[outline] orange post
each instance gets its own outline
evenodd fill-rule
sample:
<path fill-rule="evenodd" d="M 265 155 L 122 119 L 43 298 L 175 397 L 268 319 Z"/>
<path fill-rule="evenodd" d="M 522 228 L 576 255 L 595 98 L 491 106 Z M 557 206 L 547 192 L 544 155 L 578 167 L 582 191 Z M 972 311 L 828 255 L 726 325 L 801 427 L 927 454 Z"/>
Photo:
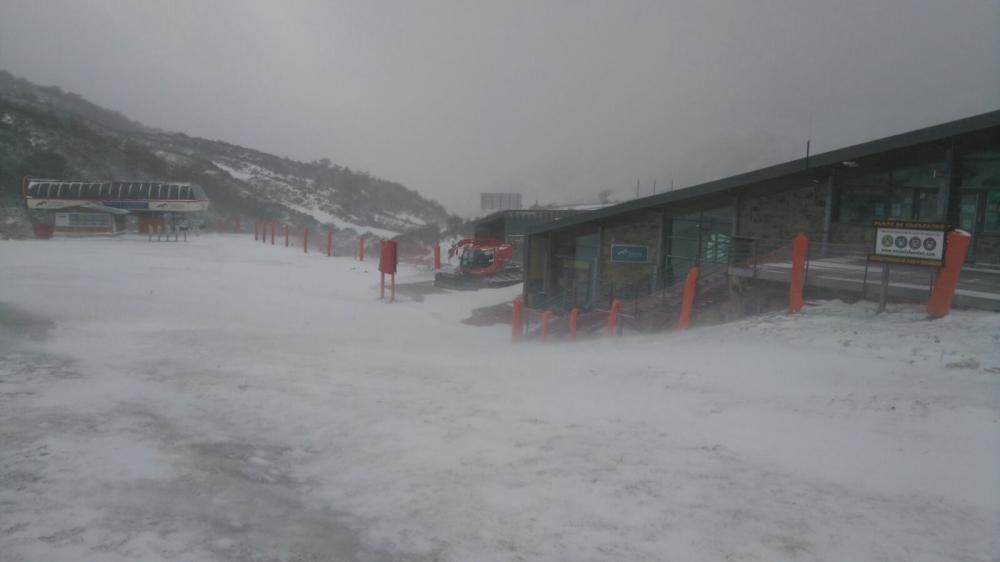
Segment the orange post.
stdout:
<path fill-rule="evenodd" d="M 793 241 L 791 282 L 789 290 L 789 313 L 796 313 L 802 310 L 804 304 L 803 295 L 803 291 L 805 279 L 805 270 L 808 251 L 808 239 L 804 233 L 799 233 Z"/>
<path fill-rule="evenodd" d="M 364 260 L 365 254 L 364 237 L 359 237 L 358 256 L 358 260 L 363 262 Z"/>
<path fill-rule="evenodd" d="M 578 309 L 574 308 L 570 311 L 569 320 L 569 337 L 571 341 L 576 341 L 577 331 Z"/>
<path fill-rule="evenodd" d="M 326 249 L 327 247 L 327 256 L 330 257 L 332 256 L 332 230 L 328 231 Z"/>
<path fill-rule="evenodd" d="M 617 298 L 613 300 L 608 316 L 607 333 L 608 336 L 614 336 L 616 333 L 618 316 L 621 304 L 620 300 Z"/>
<path fill-rule="evenodd" d="M 540 337 L 543 342 L 547 339 L 549 332 L 549 328 L 551 320 L 552 312 L 551 310 L 547 310 L 543 312 L 541 323 Z"/>
<path fill-rule="evenodd" d="M 958 281 L 961 268 L 971 241 L 971 234 L 961 230 L 953 230 L 947 234 L 947 242 L 944 259 L 944 265 L 939 271 L 937 278 L 927 305 L 927 310 L 930 317 L 935 318 L 940 318 L 949 314 Z"/>
<path fill-rule="evenodd" d="M 286 225 L 284 225 L 284 243 L 285 247 L 289 247 L 289 227 L 286 223 Z"/>
<path fill-rule="evenodd" d="M 688 272 L 684 288 L 681 311 L 677 326 L 678 330 L 685 330 L 690 327 L 696 290 L 697 282 L 700 275 L 700 266 L 695 266 Z"/>
<path fill-rule="evenodd" d="M 440 244 L 435 244 L 433 251 L 433 266 L 436 271 L 441 269 L 441 249 Z"/>
<path fill-rule="evenodd" d="M 515 343 L 522 341 L 524 332 L 523 315 L 523 301 L 520 296 L 514 299 L 512 306 L 512 341 Z"/>
<path fill-rule="evenodd" d="M 308 253 L 308 246 L 309 230 L 305 228 L 304 233 L 303 245 L 304 253 Z"/>

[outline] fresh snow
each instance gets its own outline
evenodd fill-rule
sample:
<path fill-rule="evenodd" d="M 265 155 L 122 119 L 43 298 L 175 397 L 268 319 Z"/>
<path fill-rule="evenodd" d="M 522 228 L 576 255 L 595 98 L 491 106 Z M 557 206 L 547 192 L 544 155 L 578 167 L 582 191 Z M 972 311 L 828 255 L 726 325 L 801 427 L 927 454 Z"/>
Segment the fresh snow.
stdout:
<path fill-rule="evenodd" d="M 154 561 L 443 560 L 447 561 L 870 560 L 904 561 L 995 560 L 1000 547 L 1000 314 L 957 311 L 946 319 L 928 322 L 918 308 L 898 308 L 876 318 L 871 304 L 812 303 L 801 316 L 770 315 L 684 333 L 512 346 L 508 326 L 472 327 L 460 322 L 476 307 L 510 301 L 519 288 L 423 295 L 404 286 L 395 303 L 378 302 L 376 265 L 254 243 L 250 236 L 195 236 L 187 243 L 151 243 L 142 238 L 0 242 L 0 561 Z M 398 283 L 428 283 L 431 275 L 402 264 Z"/>
<path fill-rule="evenodd" d="M 232 177 L 247 183 L 260 190 L 262 196 L 295 211 L 305 214 L 322 223 L 334 225 L 337 229 L 351 229 L 360 234 L 369 233 L 382 238 L 394 238 L 402 231 L 373 226 L 367 226 L 356 223 L 322 209 L 339 209 L 339 207 L 324 200 L 320 194 L 302 190 L 302 187 L 313 184 L 313 179 L 281 174 L 249 162 L 239 162 L 239 167 L 220 161 L 213 161 L 214 165 L 228 173 Z M 383 214 L 382 219 L 404 224 L 393 215 Z M 294 196 L 304 199 L 308 204 L 297 203 L 291 200 Z"/>
<path fill-rule="evenodd" d="M 381 238 L 391 239 L 398 235 L 399 232 L 376 227 L 364 226 L 348 221 L 330 213 L 314 208 L 287 202 L 282 204 L 289 208 L 309 215 L 321 223 L 334 225 L 337 229 L 351 229 L 360 234 L 369 233 Z"/>

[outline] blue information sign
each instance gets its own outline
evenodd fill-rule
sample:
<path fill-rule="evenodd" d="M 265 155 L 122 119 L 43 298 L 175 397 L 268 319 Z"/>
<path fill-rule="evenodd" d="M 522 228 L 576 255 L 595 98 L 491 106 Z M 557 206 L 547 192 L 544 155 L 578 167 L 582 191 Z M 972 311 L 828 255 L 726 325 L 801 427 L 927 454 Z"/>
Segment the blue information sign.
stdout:
<path fill-rule="evenodd" d="M 648 247 L 641 245 L 633 245 L 611 244 L 611 254 L 612 262 L 623 263 L 646 263 L 648 260 Z"/>

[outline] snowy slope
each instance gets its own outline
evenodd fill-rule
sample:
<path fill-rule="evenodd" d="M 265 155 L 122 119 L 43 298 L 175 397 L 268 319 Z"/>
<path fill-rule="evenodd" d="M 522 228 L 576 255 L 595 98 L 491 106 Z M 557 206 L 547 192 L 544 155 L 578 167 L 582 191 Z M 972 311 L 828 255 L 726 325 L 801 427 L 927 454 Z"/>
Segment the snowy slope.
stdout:
<path fill-rule="evenodd" d="M 0 243 L 0 422 L 0 560 L 478 560 L 880 560 L 899 561 L 992 560 L 998 551 L 1000 468 L 1000 315 L 966 311 L 933 323 L 907 308 L 874 319 L 868 305 L 814 304 L 800 317 L 774 315 L 686 333 L 514 347 L 504 326 L 472 328 L 459 322 L 474 307 L 510 300 L 518 288 L 424 296 L 391 304 L 377 302 L 375 265 L 252 243 L 246 237 L 212 236 L 177 245 L 134 239 Z M 430 275 L 402 266 L 398 282 L 426 281 Z"/>
<path fill-rule="evenodd" d="M 334 226 L 339 229 L 350 229 L 360 234 L 370 233 L 380 237 L 389 238 L 426 224 L 430 221 L 437 221 L 443 224 L 445 217 L 443 213 L 428 213 L 423 217 L 407 212 L 394 213 L 383 207 L 375 207 L 368 214 L 346 210 L 342 204 L 337 202 L 336 191 L 333 187 L 325 188 L 311 177 L 276 171 L 244 159 L 234 158 L 218 158 L 211 163 L 235 179 L 250 185 L 252 193 L 266 200 L 311 217 L 321 224 Z"/>
<path fill-rule="evenodd" d="M 19 190 L 21 175 L 91 179 L 165 179 L 196 182 L 203 187 L 212 204 L 209 212 L 225 218 L 243 217 L 288 223 L 297 228 L 350 229 L 356 234 L 370 233 L 378 237 L 389 237 L 431 224 L 443 226 L 449 217 L 444 207 L 399 184 L 323 160 L 300 162 L 218 140 L 203 139 L 148 128 L 57 88 L 44 88 L 0 70 L 0 207 L 15 206 L 21 195 Z M 19 213 L 20 230 L 0 226 L 0 238 L 29 234 L 27 214 Z"/>

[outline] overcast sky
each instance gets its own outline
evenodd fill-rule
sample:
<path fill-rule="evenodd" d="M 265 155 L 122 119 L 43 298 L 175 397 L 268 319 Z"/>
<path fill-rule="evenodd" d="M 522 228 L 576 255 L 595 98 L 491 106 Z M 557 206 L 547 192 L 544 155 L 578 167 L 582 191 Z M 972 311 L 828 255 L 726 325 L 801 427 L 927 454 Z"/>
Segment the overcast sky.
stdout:
<path fill-rule="evenodd" d="M 583 1 L 278 1 L 0 0 L 0 68 L 44 85 L 57 85 L 154 127 L 241 144 L 301 160 L 329 157 L 334 162 L 403 183 L 463 214 L 476 213 L 480 191 L 521 191 L 528 201 L 581 202 L 594 200 L 601 189 L 612 188 L 618 198 L 634 197 L 637 178 L 644 195 L 673 181 L 678 187 L 802 156 L 807 137 L 817 152 L 1000 108 L 1000 0 Z"/>

